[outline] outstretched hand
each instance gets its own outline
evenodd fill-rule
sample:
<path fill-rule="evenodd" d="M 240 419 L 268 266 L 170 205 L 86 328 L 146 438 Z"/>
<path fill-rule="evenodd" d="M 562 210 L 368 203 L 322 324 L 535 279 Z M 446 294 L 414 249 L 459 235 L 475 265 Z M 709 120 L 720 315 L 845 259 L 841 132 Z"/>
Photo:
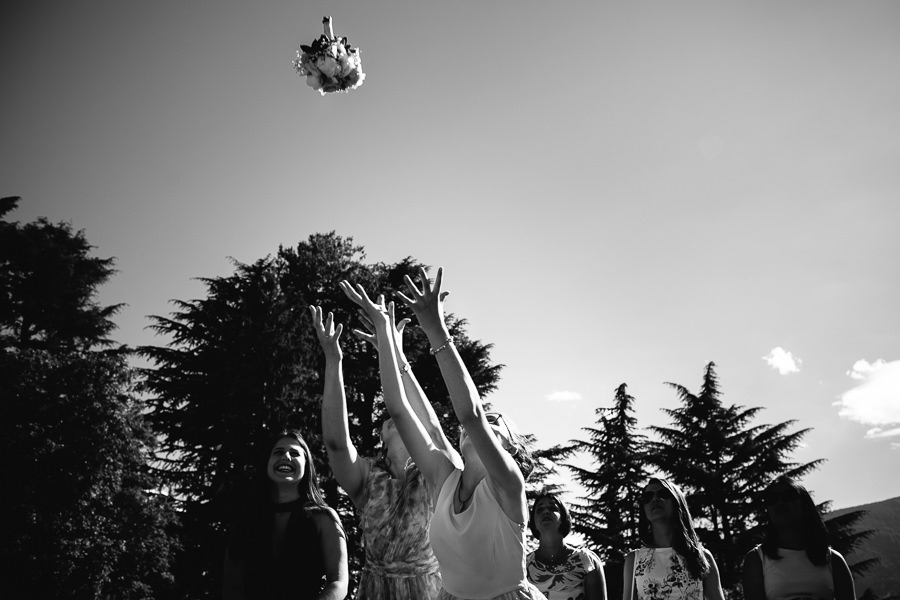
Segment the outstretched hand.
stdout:
<path fill-rule="evenodd" d="M 410 294 L 409 297 L 400 291 L 396 293 L 405 304 L 411 308 L 416 316 L 420 326 L 428 333 L 436 332 L 445 329 L 443 303 L 445 298 L 449 295 L 449 291 L 442 291 L 442 268 L 438 268 L 434 283 L 431 283 L 424 268 L 420 268 L 419 277 L 418 277 L 421 288 L 407 275 L 404 279 Z"/>
<path fill-rule="evenodd" d="M 323 309 L 319 306 L 311 306 L 309 307 L 314 329 L 327 359 L 333 359 L 340 360 L 342 357 L 342 351 L 339 343 L 339 339 L 342 332 L 342 324 L 334 325 L 334 320 L 333 313 L 329 312 L 326 319 L 323 323 Z"/>
<path fill-rule="evenodd" d="M 386 329 L 391 327 L 390 317 L 388 313 L 383 294 L 378 296 L 377 302 L 373 302 L 360 284 L 353 285 L 346 281 L 342 281 L 339 285 L 344 292 L 346 296 L 361 308 L 363 313 L 376 330 Z"/>
<path fill-rule="evenodd" d="M 378 347 L 378 335 L 377 330 L 371 320 L 369 319 L 364 310 L 360 309 L 359 312 L 360 320 L 366 331 L 359 329 L 353 329 L 352 332 L 356 337 L 373 345 L 377 351 Z M 388 302 L 387 309 L 389 320 L 392 325 L 391 330 L 393 333 L 395 343 L 398 353 L 402 354 L 403 344 L 402 346 L 403 332 L 406 326 L 411 320 L 407 317 L 396 323 L 394 302 Z"/>

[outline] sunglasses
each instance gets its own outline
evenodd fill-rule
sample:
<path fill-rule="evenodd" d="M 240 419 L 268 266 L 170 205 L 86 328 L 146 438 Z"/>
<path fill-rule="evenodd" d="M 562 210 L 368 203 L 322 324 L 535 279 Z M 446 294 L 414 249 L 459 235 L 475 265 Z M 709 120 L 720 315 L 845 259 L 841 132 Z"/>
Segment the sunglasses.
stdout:
<path fill-rule="evenodd" d="M 674 500 L 674 495 L 667 489 L 663 488 L 655 491 L 648 490 L 641 493 L 640 498 L 641 504 L 649 504 L 654 498 L 658 498 L 663 501 L 668 500 Z"/>
<path fill-rule="evenodd" d="M 767 493 L 764 499 L 764 503 L 768 506 L 774 506 L 780 503 L 788 503 L 793 501 L 799 499 L 799 495 L 797 491 L 792 489 L 783 489 L 785 490 Z"/>

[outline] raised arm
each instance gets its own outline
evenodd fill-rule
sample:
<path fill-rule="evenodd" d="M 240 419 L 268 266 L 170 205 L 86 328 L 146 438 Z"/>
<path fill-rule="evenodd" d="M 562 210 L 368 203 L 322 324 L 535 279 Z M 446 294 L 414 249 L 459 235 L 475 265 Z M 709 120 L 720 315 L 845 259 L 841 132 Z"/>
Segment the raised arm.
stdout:
<path fill-rule="evenodd" d="M 442 269 L 439 268 L 433 286 L 429 281 L 425 269 L 420 270 L 421 289 L 407 276 L 405 280 L 411 296 L 399 295 L 414 312 L 432 347 L 431 353 L 436 357 L 457 418 L 469 437 L 486 469 L 488 478 L 506 514 L 516 522 L 527 521 L 527 510 L 524 493 L 525 487 L 523 476 L 510 453 L 505 450 L 488 422 L 480 396 L 471 377 L 458 353 L 444 318 L 443 302 L 449 292 L 442 291 Z"/>
<path fill-rule="evenodd" d="M 397 323 L 395 319 L 394 302 L 388 302 L 387 308 L 394 336 L 394 349 L 397 363 L 400 367 L 401 381 L 408 401 L 414 413 L 437 448 L 445 451 L 458 469 L 463 467 L 462 459 L 447 438 L 436 414 L 419 383 L 403 351 L 403 334 L 405 327 L 410 320 L 404 319 Z M 361 308 L 360 317 L 366 331 L 354 329 L 353 333 L 358 337 L 370 343 L 377 349 L 379 344 L 374 326 Z"/>
<path fill-rule="evenodd" d="M 345 281 L 340 284 L 342 289 L 349 298 L 362 308 L 366 316 L 373 325 L 378 345 L 379 367 L 385 404 L 411 456 L 434 490 L 440 490 L 445 478 L 456 468 L 447 450 L 437 447 L 410 405 L 401 382 L 401 376 L 394 346 L 395 340 L 391 331 L 393 327 L 382 296 L 377 304 L 371 301 L 362 287 L 358 285 L 355 288 Z"/>
<path fill-rule="evenodd" d="M 339 341 L 342 330 L 342 324 L 334 324 L 333 314 L 329 312 L 323 324 L 323 308 L 309 306 L 314 328 L 326 358 L 322 411 L 323 438 L 330 466 L 338 483 L 347 493 L 356 506 L 361 505 L 366 478 L 368 474 L 368 463 L 360 458 L 349 434 L 348 415 L 342 368 L 342 353 Z"/>

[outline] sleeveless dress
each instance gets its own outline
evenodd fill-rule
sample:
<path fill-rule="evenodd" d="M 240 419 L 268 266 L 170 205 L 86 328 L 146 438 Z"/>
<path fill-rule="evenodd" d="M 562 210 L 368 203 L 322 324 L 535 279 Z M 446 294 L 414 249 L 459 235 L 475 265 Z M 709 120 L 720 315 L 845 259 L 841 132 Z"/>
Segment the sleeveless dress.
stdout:
<path fill-rule="evenodd" d="M 528 578 L 544 595 L 549 600 L 583 600 L 585 592 L 584 587 L 584 581 L 588 573 L 602 568 L 602 563 L 599 557 L 592 551 L 583 547 L 574 550 L 564 563 L 556 565 L 545 565 L 536 558 L 535 552 L 529 553 L 526 558 L 526 569 Z"/>
<path fill-rule="evenodd" d="M 825 565 L 819 566 L 813 564 L 808 557 L 805 550 L 794 550 L 778 548 L 779 559 L 768 558 L 758 545 L 756 549 L 762 563 L 766 600 L 833 600 L 834 594 L 830 552 Z"/>
<path fill-rule="evenodd" d="M 691 576 L 684 558 L 671 548 L 654 548 L 644 547 L 635 551 L 634 574 L 634 590 L 638 600 L 703 600 L 703 581 Z"/>
<path fill-rule="evenodd" d="M 244 565 L 244 597 L 250 600 L 284 597 L 315 598 L 321 591 L 325 583 L 326 570 L 323 556 L 320 551 L 320 539 L 317 527 L 310 513 L 326 512 L 316 508 L 305 508 L 302 500 L 290 503 L 265 505 L 250 510 L 234 532 L 233 543 L 229 548 L 230 557 Z M 272 531 L 275 512 L 291 512 L 283 541 L 277 555 L 273 552 Z"/>
<path fill-rule="evenodd" d="M 525 524 L 513 522 L 503 511 L 485 479 L 476 485 L 469 507 L 455 515 L 453 504 L 462 471 L 454 470 L 446 479 L 440 491 L 431 524 L 430 537 L 432 548 L 439 562 L 443 581 L 443 588 L 439 597 L 443 600 L 463 599 L 468 600 L 543 600 L 540 591 L 527 581 L 525 571 Z"/>
<path fill-rule="evenodd" d="M 436 598 L 441 588 L 441 581 L 438 564 L 428 541 L 428 531 L 433 513 L 432 497 L 418 468 L 411 464 L 406 470 L 404 480 L 392 479 L 390 472 L 367 458 L 370 463 L 363 502 L 360 512 L 360 526 L 365 544 L 365 561 L 357 595 L 359 600 L 430 600 Z"/>

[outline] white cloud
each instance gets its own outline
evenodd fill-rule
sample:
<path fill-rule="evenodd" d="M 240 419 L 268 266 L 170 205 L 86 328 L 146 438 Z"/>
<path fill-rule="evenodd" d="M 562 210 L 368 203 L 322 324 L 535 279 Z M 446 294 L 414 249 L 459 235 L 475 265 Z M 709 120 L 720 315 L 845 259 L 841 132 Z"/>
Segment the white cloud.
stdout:
<path fill-rule="evenodd" d="M 853 370 L 848 372 L 854 379 L 865 378 L 862 383 L 842 394 L 835 404 L 840 406 L 839 416 L 861 423 L 875 426 L 866 433 L 866 438 L 878 438 L 891 437 L 900 435 L 900 360 L 888 362 L 880 359 L 872 363 L 862 360 L 854 364 Z"/>
<path fill-rule="evenodd" d="M 852 379 L 863 380 L 870 374 L 882 368 L 887 363 L 882 359 L 878 359 L 871 363 L 864 359 L 859 359 L 853 366 L 851 370 L 846 372 Z"/>
<path fill-rule="evenodd" d="M 799 372 L 799 365 L 803 363 L 799 357 L 794 357 L 791 352 L 787 351 L 780 347 L 774 347 L 767 355 L 762 358 L 769 366 L 776 370 L 782 375 Z"/>
<path fill-rule="evenodd" d="M 546 399 L 555 402 L 570 402 L 579 401 L 583 398 L 580 393 L 572 391 L 556 391 L 556 390 L 545 396 Z"/>

